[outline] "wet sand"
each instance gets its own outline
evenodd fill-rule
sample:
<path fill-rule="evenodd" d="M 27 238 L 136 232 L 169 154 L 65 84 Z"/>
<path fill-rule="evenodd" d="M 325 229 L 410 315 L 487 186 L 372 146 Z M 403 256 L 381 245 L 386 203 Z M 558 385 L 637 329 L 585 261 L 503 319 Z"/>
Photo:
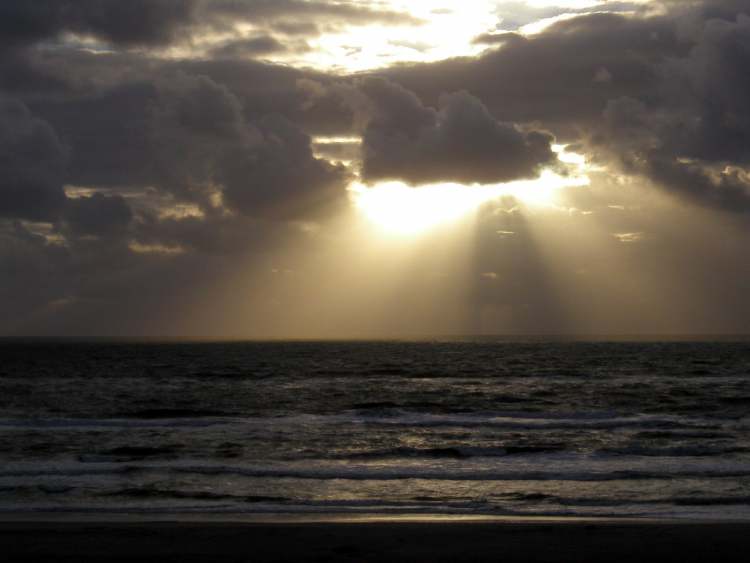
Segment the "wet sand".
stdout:
<path fill-rule="evenodd" d="M 655 561 L 662 562 L 737 562 L 750 560 L 750 523 L 708 523 L 628 520 L 462 519 L 429 518 L 293 519 L 277 518 L 263 521 L 169 520 L 164 518 L 148 522 L 127 518 L 98 521 L 94 516 L 73 522 L 60 515 L 46 519 L 37 517 L 13 520 L 6 515 L 0 523 L 0 560 L 7 562 L 105 562 L 128 561 L 187 562 L 390 562 L 586 562 L 609 563 Z"/>

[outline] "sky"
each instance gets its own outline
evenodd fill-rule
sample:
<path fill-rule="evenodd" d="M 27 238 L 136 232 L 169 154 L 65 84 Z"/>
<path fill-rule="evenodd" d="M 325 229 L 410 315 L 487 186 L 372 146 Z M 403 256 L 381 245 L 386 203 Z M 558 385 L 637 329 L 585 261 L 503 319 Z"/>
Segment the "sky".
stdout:
<path fill-rule="evenodd" d="M 750 0 L 371 0 L 4 0 L 0 5 L 0 336 L 86 336 L 224 338 L 381 338 L 456 335 L 721 335 L 750 333 L 750 73 Z"/>

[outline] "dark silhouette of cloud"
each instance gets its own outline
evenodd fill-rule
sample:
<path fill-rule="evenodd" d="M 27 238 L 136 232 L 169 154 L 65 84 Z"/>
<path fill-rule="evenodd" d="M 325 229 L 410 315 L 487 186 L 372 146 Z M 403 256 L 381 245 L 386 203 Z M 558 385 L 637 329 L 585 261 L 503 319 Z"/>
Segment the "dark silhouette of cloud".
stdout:
<path fill-rule="evenodd" d="M 710 19 L 698 30 L 689 53 L 683 58 L 666 60 L 659 66 L 654 95 L 638 99 L 624 97 L 611 100 L 604 113 L 605 127 L 600 137 L 595 139 L 602 149 L 632 173 L 641 173 L 678 195 L 682 195 L 698 203 L 736 212 L 750 211 L 750 183 L 744 169 L 750 162 L 750 113 L 746 101 L 750 95 L 750 81 L 745 70 L 750 62 L 750 16 L 740 14 L 731 20 Z M 713 14 L 726 13 L 721 11 L 707 11 Z"/>
<path fill-rule="evenodd" d="M 114 0 L 5 0 L 0 5 L 0 47 L 57 39 L 66 32 L 95 37 L 100 40 L 121 46 L 164 45 L 187 39 L 206 30 L 231 28 L 240 23 L 251 23 L 263 27 L 275 27 L 293 32 L 316 34 L 317 28 L 310 25 L 314 19 L 333 24 L 366 24 L 377 22 L 394 25 L 420 23 L 417 19 L 407 14 L 348 3 L 333 3 L 321 1 L 283 0 L 130 0 L 126 2 Z M 296 25 L 300 18 L 307 19 L 307 26 Z"/>
<path fill-rule="evenodd" d="M 745 101 L 750 93 L 747 73 L 750 33 L 750 1 L 724 0 L 718 2 L 666 3 L 671 11 L 661 15 L 631 18 L 615 14 L 593 14 L 562 21 L 536 37 L 503 36 L 500 47 L 475 59 L 460 59 L 396 68 L 389 75 L 431 104 L 444 93 L 462 87 L 476 95 L 497 118 L 507 121 L 541 123 L 563 141 L 587 139 L 587 149 L 605 162 L 617 163 L 625 173 L 640 175 L 692 201 L 727 210 L 744 212 L 748 207 L 749 189 L 745 174 L 724 168 L 747 165 L 750 112 Z"/>
<path fill-rule="evenodd" d="M 484 33 L 474 38 L 472 42 L 475 44 L 482 44 L 491 45 L 504 44 L 511 41 L 520 40 L 524 37 L 520 34 L 509 32 L 504 32 L 502 33 Z"/>
<path fill-rule="evenodd" d="M 240 100 L 225 87 L 204 76 L 194 76 L 178 71 L 170 76 L 151 81 L 119 86 L 92 99 L 47 107 L 47 115 L 71 140 L 71 162 L 66 182 L 75 185 L 116 188 L 154 187 L 170 194 L 179 200 L 195 202 L 206 209 L 216 205 L 210 201 L 217 195 L 225 195 L 227 204 L 246 214 L 257 214 L 269 209 L 285 207 L 305 213 L 301 204 L 285 205 L 291 197 L 318 202 L 330 198 L 331 189 L 344 194 L 342 183 L 346 177 L 344 170 L 313 157 L 310 137 L 285 118 L 270 114 L 250 121 L 246 119 Z M 318 189 L 329 195 L 323 198 Z"/>
<path fill-rule="evenodd" d="M 536 176 L 542 165 L 551 163 L 556 159 L 551 149 L 552 136 L 535 131 L 524 133 L 511 124 L 497 122 L 479 99 L 464 91 L 441 96 L 438 110 L 424 106 L 414 94 L 395 84 L 381 79 L 368 79 L 360 87 L 372 104 L 372 115 L 364 131 L 362 152 L 363 156 L 362 175 L 365 180 L 398 179 L 414 184 L 447 181 L 469 183 L 495 183 Z"/>
<path fill-rule="evenodd" d="M 50 125 L 32 114 L 24 104 L 16 100 L 0 98 L 0 217 L 21 218 L 35 220 L 54 220 L 64 205 L 65 200 L 62 185 L 66 156 L 66 151 L 57 135 Z"/>
<path fill-rule="evenodd" d="M 95 192 L 92 196 L 69 199 L 65 213 L 64 220 L 74 234 L 78 235 L 113 236 L 126 231 L 133 218 L 133 212 L 123 197 L 119 195 L 106 196 Z"/>
<path fill-rule="evenodd" d="M 144 45 L 165 44 L 174 39 L 178 31 L 194 21 L 197 0 L 132 0 L 125 2 L 114 0 L 36 0 L 32 2 L 21 0 L 5 0 L 0 6 L 0 44 L 24 43 L 57 38 L 62 32 L 71 32 L 93 36 L 106 41 L 126 45 Z"/>
<path fill-rule="evenodd" d="M 480 99 L 497 119 L 514 123 L 538 122 L 562 132 L 583 126 L 587 127 L 599 120 L 608 100 L 623 96 L 651 98 L 657 93 L 660 66 L 666 59 L 686 56 L 692 46 L 691 42 L 678 36 L 676 22 L 667 17 L 634 18 L 613 14 L 598 13 L 558 22 L 539 35 L 528 37 L 510 34 L 499 48 L 487 51 L 478 58 L 459 58 L 425 64 L 402 65 L 383 73 L 406 88 L 413 91 L 428 105 L 435 105 L 443 93 L 465 89 Z M 604 68 L 612 79 L 605 82 L 595 80 Z"/>
<path fill-rule="evenodd" d="M 305 52 L 310 50 L 310 46 L 305 41 L 281 41 L 270 35 L 260 36 L 236 41 L 232 41 L 211 50 L 211 56 L 217 58 L 228 58 L 230 59 L 261 56 L 274 53 L 295 52 Z"/>

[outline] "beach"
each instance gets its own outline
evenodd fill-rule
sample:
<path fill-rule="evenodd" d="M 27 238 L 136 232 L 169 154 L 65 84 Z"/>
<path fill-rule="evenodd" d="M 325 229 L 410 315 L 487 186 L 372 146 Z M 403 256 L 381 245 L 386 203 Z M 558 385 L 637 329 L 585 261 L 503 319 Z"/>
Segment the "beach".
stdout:
<path fill-rule="evenodd" d="M 744 343 L 341 342 L 337 343 L 145 343 L 6 344 L 0 392 L 0 562 L 212 561 L 285 562 L 439 562 L 443 561 L 622 562 L 746 561 L 750 545 L 749 347 Z"/>
<path fill-rule="evenodd" d="M 278 517 L 255 521 L 189 520 L 115 518 L 104 520 L 91 517 L 72 521 L 70 516 L 51 515 L 46 517 L 20 518 L 0 522 L 0 552 L 5 562 L 48 561 L 105 562 L 128 561 L 191 562 L 195 561 L 250 562 L 447 562 L 451 561 L 554 562 L 661 562 L 746 561 L 750 540 L 750 524 L 610 519 L 504 519 L 408 518 L 380 517 L 307 519 Z"/>

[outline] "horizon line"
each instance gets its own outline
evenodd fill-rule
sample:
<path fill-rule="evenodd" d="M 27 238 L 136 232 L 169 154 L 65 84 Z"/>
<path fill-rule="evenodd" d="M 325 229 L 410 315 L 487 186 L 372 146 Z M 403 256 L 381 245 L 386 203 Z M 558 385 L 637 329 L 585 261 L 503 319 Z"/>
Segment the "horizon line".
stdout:
<path fill-rule="evenodd" d="M 640 334 L 626 333 L 500 333 L 496 334 L 393 334 L 389 335 L 377 334 L 366 335 L 304 336 L 204 336 L 182 335 L 0 335 L 0 341 L 73 342 L 91 342 L 172 343 L 176 342 L 189 343 L 242 343 L 309 342 L 388 342 L 411 341 L 417 342 L 438 341 L 452 342 L 467 341 L 523 341 L 556 342 L 560 341 L 595 342 L 667 342 L 692 341 L 696 342 L 725 341 L 750 341 L 750 333 L 644 333 Z"/>

